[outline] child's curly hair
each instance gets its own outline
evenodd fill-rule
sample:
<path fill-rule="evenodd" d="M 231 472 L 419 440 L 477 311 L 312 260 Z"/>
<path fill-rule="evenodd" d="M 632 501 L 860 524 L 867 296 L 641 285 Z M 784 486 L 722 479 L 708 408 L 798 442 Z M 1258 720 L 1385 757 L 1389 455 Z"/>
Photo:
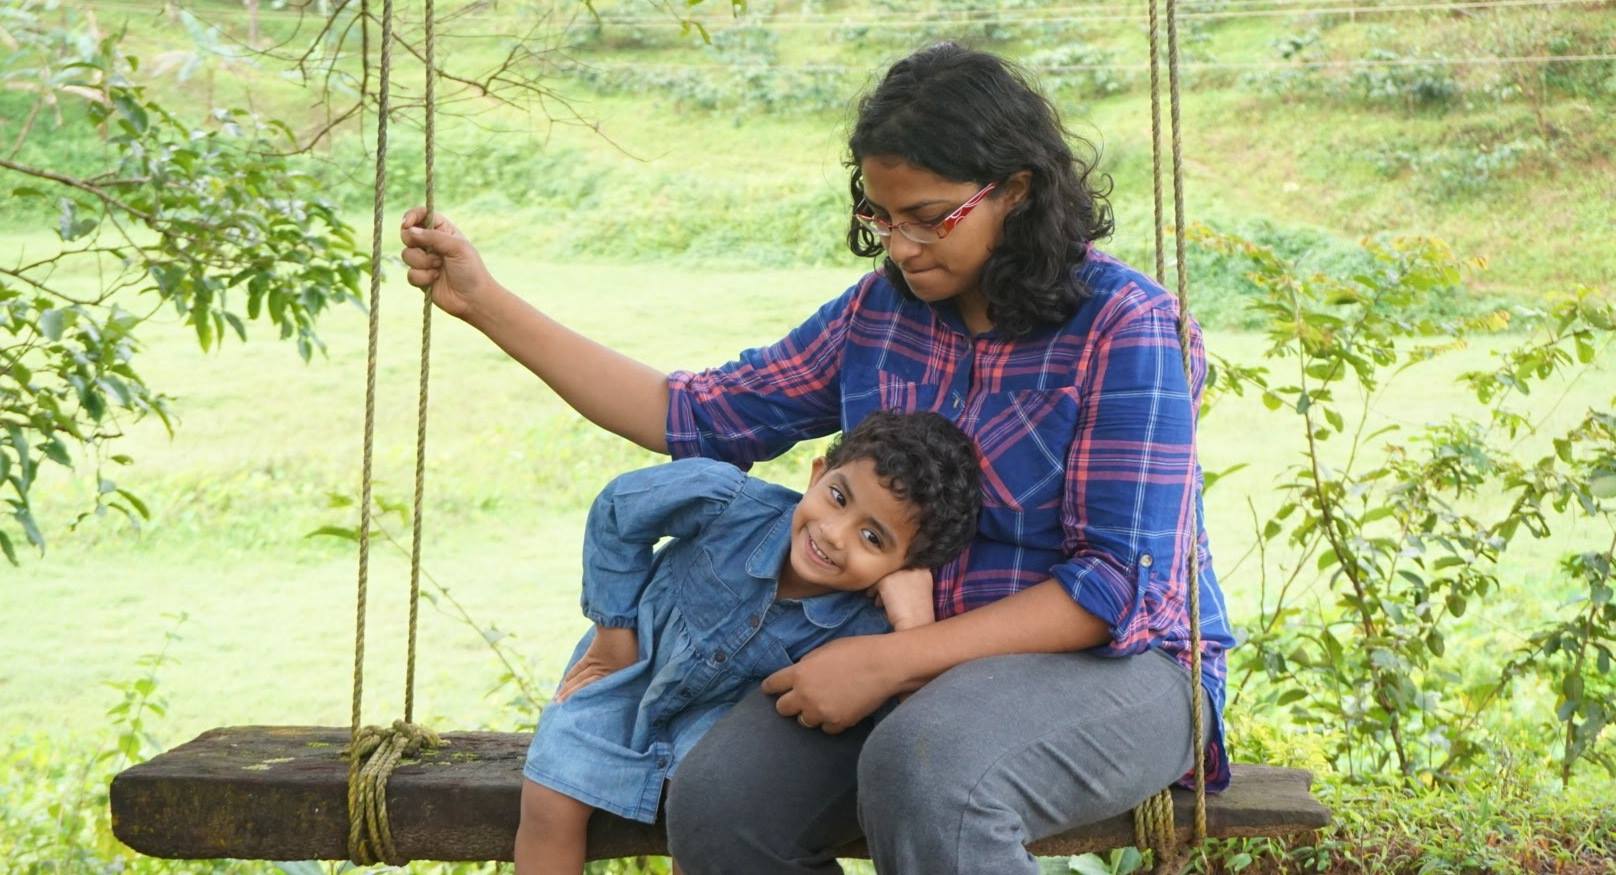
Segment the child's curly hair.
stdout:
<path fill-rule="evenodd" d="M 827 468 L 835 468 L 863 458 L 871 461 L 882 484 L 900 500 L 914 505 L 918 530 L 905 559 L 911 567 L 935 568 L 948 562 L 967 546 L 976 533 L 981 501 L 979 467 L 973 441 L 947 418 L 932 412 L 876 411 L 833 441 L 825 455 Z"/>

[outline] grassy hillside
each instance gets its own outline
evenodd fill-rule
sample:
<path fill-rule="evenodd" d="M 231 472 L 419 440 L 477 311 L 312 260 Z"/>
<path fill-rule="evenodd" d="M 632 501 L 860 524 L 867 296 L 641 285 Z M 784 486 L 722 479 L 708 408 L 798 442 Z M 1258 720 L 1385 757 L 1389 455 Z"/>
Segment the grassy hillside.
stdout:
<path fill-rule="evenodd" d="M 709 3 L 694 10 L 712 42 L 647 4 L 599 3 L 600 22 L 568 3 L 448 4 L 439 55 L 452 72 L 483 72 L 517 49 L 535 50 L 512 73 L 541 82 L 549 96 L 519 109 L 451 82 L 443 84 L 439 160 L 443 207 L 492 247 L 537 252 L 552 260 L 647 261 L 731 266 L 854 265 L 840 243 L 845 211 L 844 141 L 852 102 L 890 60 L 938 38 L 958 38 L 1022 61 L 1044 82 L 1072 131 L 1098 147 L 1102 167 L 1113 176 L 1118 231 L 1110 247 L 1137 263 L 1150 261 L 1150 165 L 1145 26 L 1138 7 L 1080 4 L 754 3 L 740 17 Z M 1616 248 L 1605 245 L 1616 184 L 1606 120 L 1616 103 L 1615 24 L 1598 5 L 1393 4 L 1383 12 L 1337 12 L 1334 2 L 1253 3 L 1184 3 L 1184 138 L 1187 216 L 1331 262 L 1363 234 L 1433 234 L 1491 265 L 1472 285 L 1477 295 L 1532 295 L 1616 276 Z M 136 3 L 95 3 L 102 27 L 128 26 L 127 48 L 145 60 L 137 76 L 199 121 L 208 107 L 248 108 L 308 133 L 324 123 L 312 88 L 325 80 L 289 75 L 286 62 L 246 50 L 244 12 L 230 0 L 201 0 L 169 14 Z M 308 168 L 328 180 L 331 193 L 359 211 L 369 204 L 368 134 L 349 122 L 309 157 Z M 405 110 L 393 136 L 390 196 L 398 210 L 421 197 L 419 111 Z M 1207 321 L 1237 318 L 1222 299 L 1242 291 L 1241 278 L 1199 254 L 1193 272 Z M 259 45 L 302 46 L 314 25 L 291 9 L 263 9 Z M 24 144 L 19 160 L 95 151 L 95 143 L 38 132 Z M 396 57 L 396 100 L 419 99 L 420 66 L 402 49 Z M 419 24 L 412 8 L 399 12 L 400 30 L 418 42 Z M 333 104 L 352 99 L 337 87 Z"/>

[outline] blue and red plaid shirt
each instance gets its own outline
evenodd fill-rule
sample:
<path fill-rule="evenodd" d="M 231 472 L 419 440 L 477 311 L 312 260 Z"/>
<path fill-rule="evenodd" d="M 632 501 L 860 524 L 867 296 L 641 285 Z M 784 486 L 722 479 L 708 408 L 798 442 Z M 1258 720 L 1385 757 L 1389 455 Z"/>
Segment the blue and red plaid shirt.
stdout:
<path fill-rule="evenodd" d="M 851 428 L 874 409 L 933 410 L 948 416 L 975 440 L 980 455 L 984 500 L 978 536 L 962 555 L 935 573 L 938 618 L 960 614 L 1054 577 L 1086 609 L 1108 624 L 1113 640 L 1091 652 L 1119 657 L 1158 648 L 1190 666 L 1185 528 L 1193 501 L 1199 514 L 1201 480 L 1193 438 L 1206 369 L 1199 326 L 1193 326 L 1192 379 L 1186 380 L 1177 332 L 1177 301 L 1148 277 L 1092 248 L 1078 272 L 1089 295 L 1068 321 L 1010 340 L 991 331 L 972 336 L 952 301 L 931 305 L 903 295 L 878 272 L 869 274 L 774 345 L 743 351 L 738 360 L 712 370 L 672 373 L 667 442 L 673 457 L 706 456 L 746 467 L 781 454 L 798 442 Z M 1222 741 L 1227 649 L 1233 644 L 1203 525 L 1197 527 L 1203 640 L 1202 681 L 1216 711 L 1207 738 L 1207 781 L 1213 790 L 1226 788 L 1230 772 Z"/>

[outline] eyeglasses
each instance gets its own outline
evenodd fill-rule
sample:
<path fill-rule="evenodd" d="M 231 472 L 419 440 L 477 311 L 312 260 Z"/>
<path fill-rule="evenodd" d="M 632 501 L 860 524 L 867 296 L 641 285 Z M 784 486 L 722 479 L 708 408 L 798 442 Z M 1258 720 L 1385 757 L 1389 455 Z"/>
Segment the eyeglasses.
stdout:
<path fill-rule="evenodd" d="M 895 229 L 906 238 L 918 244 L 932 244 L 944 239 L 960 222 L 996 188 L 997 183 L 990 183 L 944 218 L 935 222 L 913 222 L 893 223 L 870 214 L 859 212 L 855 209 L 854 215 L 857 221 L 876 236 L 884 239 L 889 238 Z M 861 201 L 861 206 L 868 206 L 868 201 Z"/>

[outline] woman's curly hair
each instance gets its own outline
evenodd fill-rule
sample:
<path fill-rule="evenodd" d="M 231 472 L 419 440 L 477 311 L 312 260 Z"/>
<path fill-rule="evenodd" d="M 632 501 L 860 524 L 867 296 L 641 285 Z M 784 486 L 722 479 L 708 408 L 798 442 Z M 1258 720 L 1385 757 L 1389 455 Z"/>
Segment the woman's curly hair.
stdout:
<path fill-rule="evenodd" d="M 913 412 L 879 411 L 869 414 L 856 427 L 835 439 L 825 454 L 827 468 L 835 468 L 864 458 L 872 461 L 879 481 L 899 499 L 915 507 L 917 530 L 905 560 L 909 567 L 934 568 L 946 564 L 969 544 L 976 533 L 981 501 L 979 465 L 972 440 L 946 417 L 929 411 Z"/>
<path fill-rule="evenodd" d="M 890 155 L 954 181 L 1001 184 L 1018 171 L 1031 171 L 1029 195 L 1006 216 L 1001 239 L 984 266 L 980 282 L 995 328 L 1013 338 L 1044 324 L 1058 324 L 1071 317 L 1086 292 L 1073 268 L 1085 259 L 1089 242 L 1111 235 L 1110 177 L 1094 173 L 1099 154 L 1089 142 L 1072 137 L 1086 153 L 1082 161 L 1075 156 L 1054 108 L 1013 65 L 994 55 L 944 42 L 916 52 L 894 64 L 872 92 L 861 98 L 849 144 L 853 209 L 865 200 L 860 162 L 870 156 Z M 854 255 L 871 258 L 883 254 L 881 241 L 851 216 L 847 242 Z M 883 273 L 907 297 L 913 297 L 898 268 L 887 258 Z"/>

